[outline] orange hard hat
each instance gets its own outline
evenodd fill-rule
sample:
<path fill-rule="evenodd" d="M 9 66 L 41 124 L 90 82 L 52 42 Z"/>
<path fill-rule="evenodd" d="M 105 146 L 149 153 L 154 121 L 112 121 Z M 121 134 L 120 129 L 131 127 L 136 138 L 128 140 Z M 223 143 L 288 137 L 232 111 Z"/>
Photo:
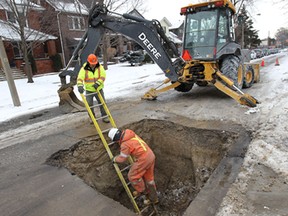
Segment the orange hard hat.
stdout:
<path fill-rule="evenodd" d="M 92 54 L 90 54 L 87 59 L 88 63 L 92 65 L 94 65 L 98 63 L 98 59 L 96 55 Z"/>

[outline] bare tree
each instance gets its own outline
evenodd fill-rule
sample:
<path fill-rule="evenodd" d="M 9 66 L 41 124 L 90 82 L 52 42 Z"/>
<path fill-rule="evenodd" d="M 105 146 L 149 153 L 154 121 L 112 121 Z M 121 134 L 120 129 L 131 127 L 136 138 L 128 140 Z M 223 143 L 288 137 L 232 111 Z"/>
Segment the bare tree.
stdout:
<path fill-rule="evenodd" d="M 29 59 L 29 55 L 31 55 L 34 48 L 40 45 L 47 36 L 41 32 L 41 28 L 46 28 L 46 33 L 50 25 L 41 25 L 39 31 L 32 28 L 28 28 L 29 24 L 30 25 L 28 17 L 29 17 L 29 11 L 42 8 L 37 5 L 35 5 L 32 1 L 28 0 L 0 0 L 0 8 L 4 9 L 5 11 L 9 12 L 10 16 L 10 20 L 7 22 L 12 31 L 18 35 L 20 39 L 19 40 L 20 51 L 23 56 L 24 64 L 24 69 L 27 75 L 28 79 L 28 83 L 33 83 L 33 75 L 31 65 Z M 47 19 L 48 21 L 47 15 L 42 16 L 42 24 Z"/>
<path fill-rule="evenodd" d="M 145 1 L 143 0 L 102 0 L 98 1 L 96 0 L 95 3 L 104 4 L 105 4 L 108 10 L 114 12 L 122 13 L 126 13 L 132 11 L 133 9 L 137 9 L 139 12 L 143 12 L 146 10 L 144 6 Z M 108 31 L 104 36 L 102 40 L 102 45 L 101 50 L 102 48 L 104 68 L 107 69 L 108 67 L 108 63 L 107 65 L 108 59 L 108 55 L 107 51 L 109 47 L 110 49 L 110 42 L 109 37 L 110 36 L 106 35 L 110 33 Z M 93 6 L 94 5 L 91 5 L 91 9 Z"/>

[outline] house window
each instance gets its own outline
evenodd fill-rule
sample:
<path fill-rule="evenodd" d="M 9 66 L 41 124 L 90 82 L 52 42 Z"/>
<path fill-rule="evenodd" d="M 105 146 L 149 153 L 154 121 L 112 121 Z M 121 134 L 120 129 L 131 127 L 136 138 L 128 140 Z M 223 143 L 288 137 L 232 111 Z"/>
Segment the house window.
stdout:
<path fill-rule="evenodd" d="M 16 19 L 14 13 L 12 12 L 7 11 L 7 20 L 12 23 L 16 23 Z"/>
<path fill-rule="evenodd" d="M 6 11 L 7 15 L 7 18 L 8 22 L 14 23 L 18 23 L 19 21 L 23 21 L 24 26 L 27 27 L 28 25 L 27 20 L 24 13 L 22 12 L 21 14 L 20 12 L 17 18 L 13 12 Z"/>
<path fill-rule="evenodd" d="M 68 19 L 68 24 L 69 30 L 83 30 L 85 29 L 85 25 L 84 18 L 82 17 L 73 16 L 69 16 Z"/>
<path fill-rule="evenodd" d="M 36 4 L 41 5 L 41 0 L 31 0 L 31 2 Z"/>
<path fill-rule="evenodd" d="M 22 58 L 23 56 L 20 46 L 21 45 L 17 42 L 13 42 L 12 44 L 15 58 Z"/>

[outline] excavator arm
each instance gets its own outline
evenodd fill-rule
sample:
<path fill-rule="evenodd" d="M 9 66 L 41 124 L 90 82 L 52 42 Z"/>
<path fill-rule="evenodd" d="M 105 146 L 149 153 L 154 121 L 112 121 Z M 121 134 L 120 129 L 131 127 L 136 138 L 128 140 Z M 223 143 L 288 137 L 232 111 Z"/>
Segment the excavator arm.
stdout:
<path fill-rule="evenodd" d="M 82 103 L 75 98 L 77 98 L 74 94 L 73 87 L 76 83 L 78 73 L 81 67 L 86 61 L 89 54 L 94 53 L 105 33 L 108 30 L 119 33 L 128 37 L 133 40 L 141 46 L 157 64 L 162 70 L 167 78 L 173 82 L 177 82 L 185 63 L 181 57 L 172 62 L 172 61 L 168 54 L 168 49 L 173 51 L 174 55 L 179 56 L 178 51 L 174 43 L 169 40 L 165 34 L 158 20 L 152 20 L 152 21 L 136 17 L 129 14 L 119 14 L 111 12 L 113 16 L 108 16 L 108 11 L 105 5 L 97 4 L 90 10 L 88 24 L 90 25 L 79 43 L 65 69 L 60 72 L 61 86 L 58 92 L 60 99 L 60 106 L 64 106 L 67 105 L 66 112 L 77 111 Z M 68 69 L 70 64 L 77 56 L 78 58 L 77 62 L 73 70 Z M 70 76 L 70 80 L 67 84 L 67 77 Z M 76 105 L 72 103 L 76 101 Z M 69 105 L 71 108 L 69 111 Z"/>
<path fill-rule="evenodd" d="M 173 84 L 158 90 L 153 88 L 144 95 L 144 99 L 155 99 L 158 93 L 177 87 L 182 84 L 190 84 L 195 82 L 193 76 L 189 71 L 189 62 L 185 62 L 181 57 L 176 58 L 176 60 L 172 61 L 167 51 L 171 49 L 175 56 L 180 56 L 174 43 L 169 40 L 165 34 L 158 20 L 148 20 L 133 16 L 129 14 L 120 14 L 108 11 L 105 5 L 97 4 L 90 10 L 88 24 L 89 26 L 87 30 L 73 53 L 71 58 L 66 67 L 60 72 L 61 86 L 58 91 L 60 99 L 59 105 L 65 113 L 84 110 L 84 106 L 82 102 L 78 100 L 73 90 L 73 87 L 76 83 L 78 73 L 82 65 L 86 62 L 88 55 L 95 52 L 106 32 L 108 30 L 118 33 L 128 37 L 133 40 L 141 46 L 157 64 L 162 70 L 167 78 L 163 84 L 171 82 Z M 68 69 L 72 61 L 78 58 L 73 70 Z M 226 93 L 233 98 L 237 100 L 237 97 L 233 95 L 228 91 L 224 91 Z M 223 91 L 223 85 L 217 83 L 217 88 Z M 71 76 L 69 82 L 67 80 L 67 76 Z M 244 105 L 250 106 L 249 103 Z M 217 72 L 213 73 L 217 76 Z M 254 100 L 253 104 L 257 102 Z"/>

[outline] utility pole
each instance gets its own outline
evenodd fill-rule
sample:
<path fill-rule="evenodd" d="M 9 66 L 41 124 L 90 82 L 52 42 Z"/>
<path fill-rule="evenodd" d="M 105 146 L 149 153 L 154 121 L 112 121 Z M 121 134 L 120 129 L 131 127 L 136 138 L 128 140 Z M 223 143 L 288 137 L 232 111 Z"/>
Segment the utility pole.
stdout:
<path fill-rule="evenodd" d="M 21 106 L 20 100 L 19 99 L 17 91 L 12 74 L 10 66 L 8 60 L 7 56 L 2 39 L 2 37 L 0 37 L 0 57 L 5 75 L 6 75 L 6 79 L 9 87 L 11 96 L 13 101 L 14 106 Z"/>

